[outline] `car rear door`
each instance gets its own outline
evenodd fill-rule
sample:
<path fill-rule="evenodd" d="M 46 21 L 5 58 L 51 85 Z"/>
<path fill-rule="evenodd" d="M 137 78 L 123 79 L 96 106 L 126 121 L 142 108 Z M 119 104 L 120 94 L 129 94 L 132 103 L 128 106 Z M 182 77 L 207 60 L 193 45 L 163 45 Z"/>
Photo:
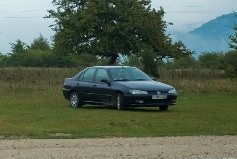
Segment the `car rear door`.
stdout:
<path fill-rule="evenodd" d="M 78 93 L 80 97 L 83 101 L 93 101 L 94 97 L 93 89 L 94 85 L 94 77 L 96 69 L 97 68 L 90 68 L 85 71 L 85 72 L 81 74 L 79 78 L 76 82 L 76 87 L 75 85 L 76 90 Z"/>

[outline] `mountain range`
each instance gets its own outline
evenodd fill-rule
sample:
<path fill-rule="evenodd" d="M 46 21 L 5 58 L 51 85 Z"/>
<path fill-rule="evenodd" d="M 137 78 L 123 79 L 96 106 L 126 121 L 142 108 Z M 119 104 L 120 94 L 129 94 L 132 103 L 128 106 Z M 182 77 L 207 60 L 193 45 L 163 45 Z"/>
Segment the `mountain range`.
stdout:
<path fill-rule="evenodd" d="M 193 56 L 196 58 L 203 52 L 226 52 L 230 49 L 228 44 L 229 38 L 229 36 L 234 34 L 233 26 L 234 27 L 235 26 L 237 19 L 235 16 L 237 15 L 237 12 L 234 13 L 226 14 L 209 21 L 208 22 L 203 24 L 199 27 L 185 34 L 183 34 L 177 35 L 177 39 L 183 42 L 185 46 L 189 49 L 196 52 Z"/>

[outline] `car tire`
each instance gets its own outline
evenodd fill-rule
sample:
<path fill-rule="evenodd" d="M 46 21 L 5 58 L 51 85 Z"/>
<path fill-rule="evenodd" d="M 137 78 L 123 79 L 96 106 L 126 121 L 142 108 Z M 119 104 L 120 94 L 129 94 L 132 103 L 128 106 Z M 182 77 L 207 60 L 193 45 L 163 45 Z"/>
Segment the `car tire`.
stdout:
<path fill-rule="evenodd" d="M 159 106 L 160 111 L 167 111 L 168 109 L 168 105 L 164 106 Z"/>
<path fill-rule="evenodd" d="M 82 106 L 78 95 L 76 92 L 72 92 L 70 95 L 69 99 L 70 103 L 70 106 L 74 108 L 78 108 Z"/>
<path fill-rule="evenodd" d="M 118 110 L 124 110 L 124 98 L 122 93 L 118 93 L 116 97 L 116 106 Z"/>

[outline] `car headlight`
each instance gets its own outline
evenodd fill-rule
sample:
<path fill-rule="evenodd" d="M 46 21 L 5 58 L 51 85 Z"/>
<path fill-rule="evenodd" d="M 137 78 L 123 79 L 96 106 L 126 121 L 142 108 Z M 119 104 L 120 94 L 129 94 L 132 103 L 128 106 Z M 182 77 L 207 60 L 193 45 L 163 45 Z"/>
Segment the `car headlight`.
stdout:
<path fill-rule="evenodd" d="M 148 92 L 147 91 L 137 90 L 130 90 L 128 91 L 132 94 L 148 94 Z"/>
<path fill-rule="evenodd" d="M 169 89 L 168 93 L 175 94 L 176 94 L 176 90 L 174 88 L 170 90 Z"/>

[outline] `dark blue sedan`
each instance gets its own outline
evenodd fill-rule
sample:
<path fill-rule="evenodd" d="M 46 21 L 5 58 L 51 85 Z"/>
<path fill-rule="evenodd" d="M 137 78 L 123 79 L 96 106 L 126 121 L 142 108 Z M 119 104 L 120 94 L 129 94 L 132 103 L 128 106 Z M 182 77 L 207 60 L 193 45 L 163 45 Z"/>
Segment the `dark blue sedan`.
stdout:
<path fill-rule="evenodd" d="M 175 88 L 169 85 L 159 82 L 155 81 L 150 77 L 136 67 L 122 66 L 97 66 L 93 67 L 89 67 L 80 72 L 72 78 L 66 78 L 64 82 L 63 91 L 64 98 L 70 101 L 70 105 L 75 108 L 81 107 L 84 104 L 92 104 L 101 105 L 99 104 L 114 106 L 119 110 L 123 110 L 127 107 L 144 107 L 148 106 L 153 107 L 158 107 L 162 111 L 168 110 L 168 106 L 175 104 L 177 96 Z"/>

